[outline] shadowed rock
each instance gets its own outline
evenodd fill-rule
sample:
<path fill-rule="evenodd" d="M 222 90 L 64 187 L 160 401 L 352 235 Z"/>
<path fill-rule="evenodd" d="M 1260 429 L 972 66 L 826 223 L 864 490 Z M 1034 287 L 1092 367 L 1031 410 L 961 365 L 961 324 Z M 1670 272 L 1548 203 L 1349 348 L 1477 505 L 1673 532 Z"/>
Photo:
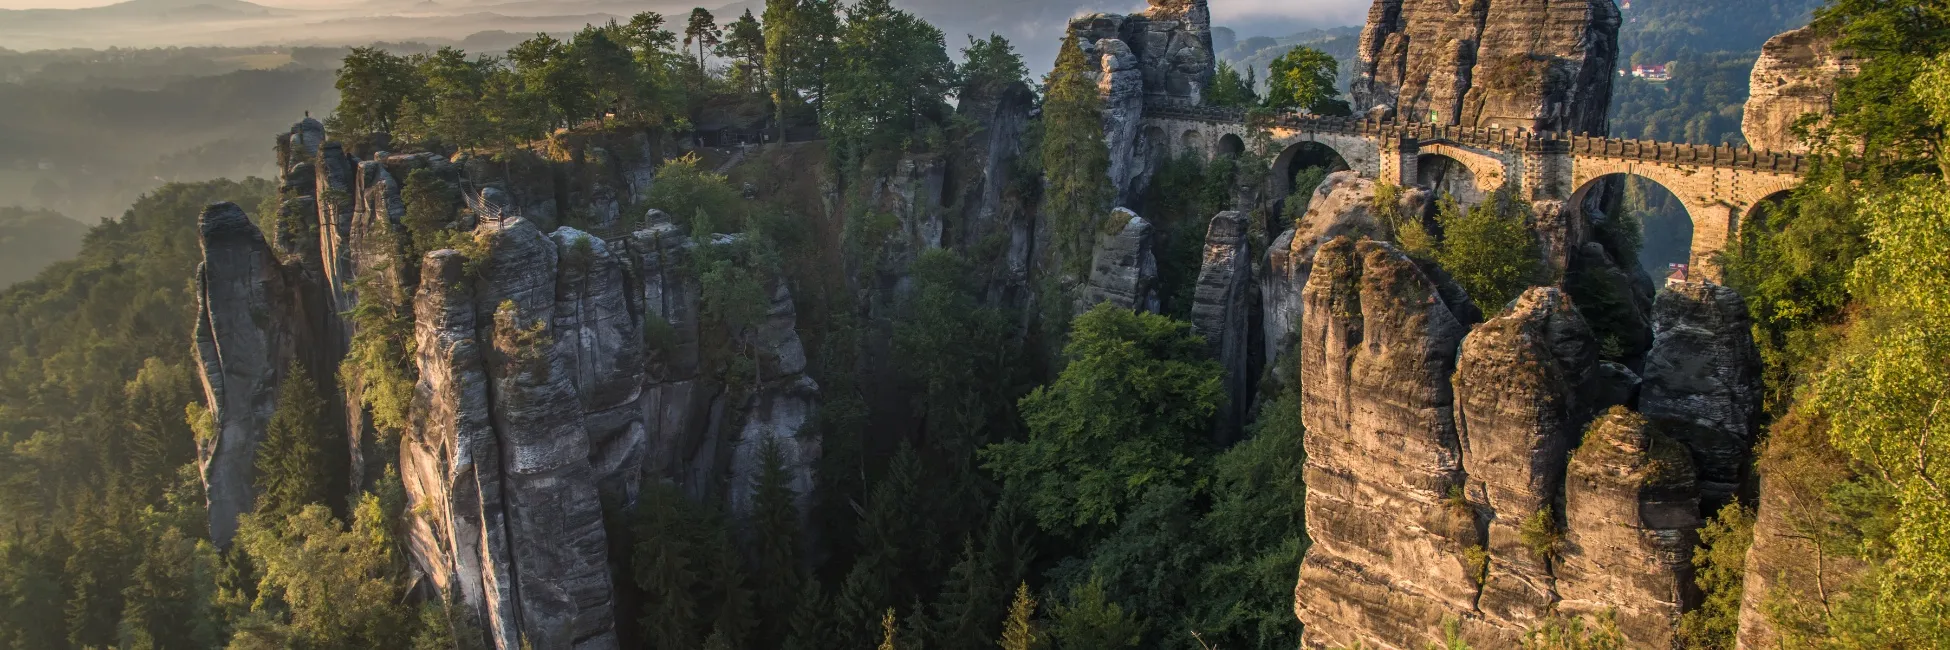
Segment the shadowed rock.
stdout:
<path fill-rule="evenodd" d="M 1557 588 L 1562 600 L 1558 608 L 1567 615 L 1616 615 L 1620 631 L 1631 648 L 1674 648 L 1682 612 L 1698 602 L 1691 562 L 1700 524 L 1699 495 L 1688 453 L 1645 418 L 1624 408 L 1614 408 L 1590 426 L 1583 443 L 1571 457 L 1565 489 L 1565 513 L 1568 520 L 1561 559 L 1557 566 Z"/>

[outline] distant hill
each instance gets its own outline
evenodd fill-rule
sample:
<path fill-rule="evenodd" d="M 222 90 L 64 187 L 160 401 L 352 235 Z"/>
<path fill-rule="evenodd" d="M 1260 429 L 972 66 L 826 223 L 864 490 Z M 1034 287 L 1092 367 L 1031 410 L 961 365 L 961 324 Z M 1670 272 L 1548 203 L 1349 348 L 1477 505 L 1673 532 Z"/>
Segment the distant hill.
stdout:
<path fill-rule="evenodd" d="M 1233 28 L 1215 28 L 1215 45 L 1218 58 L 1227 62 L 1243 73 L 1250 67 L 1264 86 L 1270 62 L 1298 46 L 1312 47 L 1336 58 L 1340 64 L 1340 87 L 1346 89 L 1352 70 L 1362 28 L 1356 25 L 1322 29 L 1310 29 L 1282 37 L 1257 36 L 1239 40 L 1232 38 Z"/>
<path fill-rule="evenodd" d="M 17 207 L 0 207 L 0 289 L 32 278 L 49 264 L 74 257 L 78 252 L 88 227 L 81 223 L 48 211 L 28 210 Z"/>

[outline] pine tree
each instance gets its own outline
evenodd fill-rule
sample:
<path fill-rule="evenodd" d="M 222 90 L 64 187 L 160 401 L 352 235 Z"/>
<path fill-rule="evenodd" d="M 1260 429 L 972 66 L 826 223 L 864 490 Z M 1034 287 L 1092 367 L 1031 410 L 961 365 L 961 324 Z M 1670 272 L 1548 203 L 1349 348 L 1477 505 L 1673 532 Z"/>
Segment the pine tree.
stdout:
<path fill-rule="evenodd" d="M 1020 583 L 1010 608 L 1008 617 L 1004 623 L 1002 636 L 997 645 L 1003 650 L 1038 650 L 1044 647 L 1044 637 L 1036 625 L 1035 616 L 1038 604 L 1031 595 L 1026 583 Z"/>
<path fill-rule="evenodd" d="M 723 31 L 715 22 L 715 17 L 707 10 L 698 6 L 691 12 L 685 32 L 684 45 L 689 46 L 694 44 L 697 48 L 696 61 L 696 80 L 698 92 L 703 93 L 706 79 L 706 53 L 708 48 L 714 48 L 722 42 Z"/>
<path fill-rule="evenodd" d="M 1087 255 L 1096 225 L 1110 203 L 1109 155 L 1101 120 L 1102 101 L 1096 85 L 1089 76 L 1089 62 L 1079 42 L 1071 35 L 1062 46 L 1054 68 L 1046 80 L 1044 115 L 1045 132 L 1042 156 L 1047 182 L 1046 209 L 1051 219 L 1058 254 L 1071 272 L 1080 275 L 1089 263 Z"/>
<path fill-rule="evenodd" d="M 1072 589 L 1068 605 L 1059 604 L 1054 607 L 1052 635 L 1064 650 L 1116 650 L 1135 647 L 1142 641 L 1143 622 L 1125 612 L 1121 605 L 1109 599 L 1101 579 L 1093 576 L 1091 580 Z"/>
<path fill-rule="evenodd" d="M 898 650 L 902 646 L 898 641 L 899 633 L 896 621 L 896 611 L 891 607 L 886 609 L 881 620 L 882 640 L 877 650 Z"/>
<path fill-rule="evenodd" d="M 691 563 L 691 546 L 685 534 L 690 525 L 682 510 L 684 496 L 667 486 L 651 485 L 644 490 L 639 501 L 635 528 L 637 540 L 631 560 L 636 584 L 644 591 L 644 612 L 640 620 L 648 647 L 666 649 L 695 647 L 700 640 L 699 605 L 695 587 L 699 581 Z"/>
<path fill-rule="evenodd" d="M 828 611 L 828 602 L 818 581 L 813 578 L 805 581 L 789 619 L 789 631 L 780 647 L 784 650 L 821 650 L 839 646 L 832 632 L 832 612 Z"/>
<path fill-rule="evenodd" d="M 789 612 L 800 595 L 802 581 L 800 551 L 800 515 L 795 503 L 797 495 L 790 486 L 791 474 L 784 469 L 782 453 L 776 440 L 767 439 L 761 450 L 761 470 L 755 481 L 751 510 L 751 528 L 753 539 L 752 583 L 756 585 L 755 604 L 759 612 L 774 613 Z M 775 648 L 787 632 L 784 620 L 774 616 L 763 623 L 757 633 L 758 646 Z"/>
<path fill-rule="evenodd" d="M 985 554 L 978 553 L 972 540 L 965 540 L 962 559 L 950 570 L 949 577 L 932 609 L 931 635 L 925 637 L 936 650 L 980 650 L 987 645 L 986 640 L 994 635 L 994 626 L 1003 616 L 1006 597 Z"/>
<path fill-rule="evenodd" d="M 324 453 L 320 442 L 329 437 L 322 427 L 325 406 L 314 383 L 297 363 L 287 370 L 279 392 L 278 404 L 267 426 L 265 438 L 259 445 L 256 458 L 258 502 L 256 512 L 272 517 L 272 524 L 298 512 L 308 505 L 325 503 L 329 496 L 326 476 L 320 469 L 324 464 Z"/>

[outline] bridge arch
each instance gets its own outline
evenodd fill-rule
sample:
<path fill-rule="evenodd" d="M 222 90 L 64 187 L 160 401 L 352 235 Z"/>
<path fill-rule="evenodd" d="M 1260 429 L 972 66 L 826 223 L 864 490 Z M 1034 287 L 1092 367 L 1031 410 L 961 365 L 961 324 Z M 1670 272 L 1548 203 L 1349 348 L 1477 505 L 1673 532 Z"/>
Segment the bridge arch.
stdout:
<path fill-rule="evenodd" d="M 1434 190 L 1438 196 L 1444 193 L 1452 195 L 1463 205 L 1472 205 L 1480 203 L 1505 184 L 1508 177 L 1503 162 L 1491 156 L 1443 142 L 1421 144 L 1417 153 L 1415 184 Z"/>
<path fill-rule="evenodd" d="M 1219 138 L 1215 153 L 1217 157 L 1235 158 L 1244 153 L 1245 149 L 1245 142 L 1238 134 L 1226 133 Z"/>
<path fill-rule="evenodd" d="M 1324 168 L 1330 173 L 1349 170 L 1351 166 L 1346 156 L 1329 144 L 1312 140 L 1304 140 L 1287 145 L 1273 163 L 1271 172 L 1272 194 L 1276 199 L 1286 197 L 1295 191 L 1295 179 L 1304 170 L 1317 167 Z"/>
<path fill-rule="evenodd" d="M 1718 255 L 1727 248 L 1732 234 L 1737 230 L 1736 211 L 1723 202 L 1709 200 L 1697 195 L 1688 197 L 1683 180 L 1652 166 L 1598 174 L 1587 178 L 1580 173 L 1576 188 L 1567 204 L 1580 220 L 1589 220 L 1588 211 L 1597 207 L 1603 197 L 1598 195 L 1609 181 L 1630 177 L 1640 179 L 1660 188 L 1676 197 L 1691 227 L 1689 250 L 1683 261 L 1689 266 L 1691 279 L 1707 279 L 1719 282 L 1722 278 Z"/>

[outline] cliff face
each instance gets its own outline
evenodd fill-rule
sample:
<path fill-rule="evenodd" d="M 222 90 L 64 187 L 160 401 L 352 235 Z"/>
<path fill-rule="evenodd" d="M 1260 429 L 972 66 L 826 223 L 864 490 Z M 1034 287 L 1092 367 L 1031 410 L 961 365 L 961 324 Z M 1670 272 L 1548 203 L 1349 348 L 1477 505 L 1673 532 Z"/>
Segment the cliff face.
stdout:
<path fill-rule="evenodd" d="M 1749 145 L 1756 150 L 1805 153 L 1809 146 L 1793 133 L 1795 124 L 1806 115 L 1826 116 L 1830 113 L 1838 80 L 1854 74 L 1858 68 L 1853 56 L 1836 48 L 1833 36 L 1810 26 L 1777 35 L 1765 44 L 1753 69 L 1750 82 L 1750 97 L 1745 106 L 1742 132 Z"/>
<path fill-rule="evenodd" d="M 1375 183 L 1350 170 L 1329 175 L 1317 188 L 1306 212 L 1297 220 L 1295 227 L 1278 235 L 1270 245 L 1265 277 L 1262 281 L 1265 359 L 1268 364 L 1292 346 L 1304 313 L 1303 292 L 1311 277 L 1315 253 L 1321 245 L 1337 237 L 1383 236 L 1383 229 L 1374 212 Z M 1422 214 L 1430 202 L 1429 194 L 1419 188 L 1405 188 L 1396 207 L 1404 214 Z"/>
<path fill-rule="evenodd" d="M 413 346 L 411 359 L 400 359 L 413 390 L 396 457 L 408 498 L 407 545 L 418 570 L 462 606 L 460 622 L 485 628 L 498 648 L 615 648 L 619 640 L 604 510 L 629 507 L 644 479 L 677 483 L 693 496 L 742 512 L 765 445 L 777 444 L 801 499 L 810 499 L 820 442 L 802 433 L 819 388 L 808 376 L 791 292 L 783 278 L 760 270 L 756 320 L 734 328 L 706 320 L 696 260 L 701 245 L 720 255 L 735 255 L 736 236 L 696 243 L 654 209 L 634 234 L 620 235 L 620 199 L 650 183 L 605 150 L 642 144 L 585 142 L 568 162 L 494 165 L 427 154 L 378 154 L 375 160 L 355 161 L 309 120 L 279 139 L 285 179 L 276 235 L 269 241 L 233 206 L 216 206 L 204 216 L 197 350 L 216 433 L 201 443 L 214 537 L 227 543 L 239 514 L 253 508 L 253 455 L 288 367 L 313 373 L 327 394 L 347 404 L 343 428 L 353 487 L 369 484 L 392 461 L 360 394 L 369 387 L 361 369 L 340 373 L 348 342 L 361 335 L 348 313 L 391 295 Z M 446 225 L 467 244 L 411 258 L 402 180 L 421 170 L 466 193 L 466 206 Z M 570 213 L 612 233 L 607 237 L 544 223 Z M 749 353 L 752 377 L 728 374 L 725 345 Z"/>
<path fill-rule="evenodd" d="M 1078 307 L 1079 313 L 1105 301 L 1126 309 L 1158 313 L 1160 306 L 1156 285 L 1158 269 L 1153 247 L 1153 231 L 1150 223 L 1129 210 L 1118 208 L 1108 218 L 1107 224 L 1124 224 L 1115 233 L 1098 233 L 1094 248 L 1090 275 L 1081 292 Z"/>
<path fill-rule="evenodd" d="M 1146 141 L 1139 128 L 1145 101 L 1200 104 L 1216 67 L 1209 7 L 1206 0 L 1151 0 L 1147 13 L 1130 15 L 1094 14 L 1071 20 L 1069 33 L 1090 59 L 1105 104 L 1104 121 L 1106 141 L 1110 148 L 1110 174 L 1116 206 L 1130 206 L 1143 192 L 1143 179 L 1150 177 L 1144 154 L 1155 144 Z"/>
<path fill-rule="evenodd" d="M 1191 312 L 1193 331 L 1208 340 L 1210 351 L 1224 369 L 1223 381 L 1228 401 L 1214 427 L 1213 438 L 1222 445 L 1234 441 L 1248 421 L 1254 398 L 1255 384 L 1261 368 L 1257 302 L 1258 292 L 1253 280 L 1253 262 L 1247 215 L 1230 211 L 1219 214 L 1210 222 Z"/>
<path fill-rule="evenodd" d="M 1305 308 L 1299 343 L 1308 493 L 1305 511 L 1311 546 L 1303 562 L 1294 601 L 1308 647 L 1350 646 L 1359 642 L 1391 648 L 1419 647 L 1425 642 L 1439 642 L 1444 617 L 1472 610 L 1478 592 L 1464 550 L 1482 542 L 1472 511 L 1447 498 L 1464 480 L 1449 380 L 1464 329 L 1439 297 L 1434 286 L 1407 257 L 1387 244 L 1338 238 L 1320 247 L 1304 294 Z"/>
<path fill-rule="evenodd" d="M 1704 497 L 1710 504 L 1724 504 L 1747 478 L 1760 406 L 1760 361 L 1751 337 L 1751 324 L 1744 299 L 1734 290 L 1711 283 L 1674 283 L 1659 293 L 1654 309 L 1654 344 L 1646 360 L 1640 410 L 1691 450 Z"/>
<path fill-rule="evenodd" d="M 1591 425 L 1582 444 L 1571 457 L 1565 494 L 1565 514 L 1570 523 L 1564 532 L 1562 557 L 1556 568 L 1560 610 L 1571 615 L 1599 615 L 1609 612 L 1616 616 L 1619 630 L 1632 647 L 1674 648 L 1681 612 L 1699 602 L 1690 559 L 1698 540 L 1696 531 L 1700 524 L 1699 495 L 1688 453 L 1645 418 L 1618 407 Z"/>
<path fill-rule="evenodd" d="M 1605 133 L 1621 15 L 1612 0 L 1476 0 L 1459 4 L 1453 0 L 1375 0 L 1361 38 L 1352 91 L 1356 113 L 1392 112 L 1406 120 L 1446 124 Z"/>

